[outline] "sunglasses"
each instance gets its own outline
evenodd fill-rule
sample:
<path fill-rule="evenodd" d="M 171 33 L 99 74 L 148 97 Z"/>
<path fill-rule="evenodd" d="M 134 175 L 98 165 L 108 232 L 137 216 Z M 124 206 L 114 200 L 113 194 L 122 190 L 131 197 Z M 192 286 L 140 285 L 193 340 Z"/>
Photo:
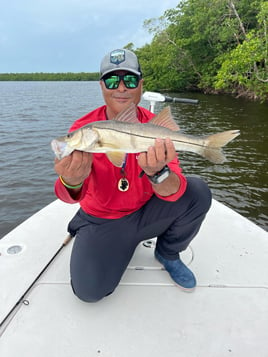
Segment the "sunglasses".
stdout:
<path fill-rule="evenodd" d="M 123 82 L 126 88 L 131 89 L 137 88 L 139 84 L 140 78 L 140 76 L 133 74 L 118 75 L 114 74 L 106 74 L 108 75 L 104 76 L 102 80 L 103 80 L 107 89 L 117 89 L 119 86 L 121 80 L 123 80 Z"/>

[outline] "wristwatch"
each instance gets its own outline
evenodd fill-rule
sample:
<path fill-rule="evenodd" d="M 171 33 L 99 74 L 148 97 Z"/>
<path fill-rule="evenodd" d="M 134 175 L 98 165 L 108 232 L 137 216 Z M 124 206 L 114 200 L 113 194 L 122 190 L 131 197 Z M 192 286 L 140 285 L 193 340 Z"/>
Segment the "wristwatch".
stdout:
<path fill-rule="evenodd" d="M 155 184 L 159 184 L 163 182 L 170 174 L 170 170 L 168 166 L 166 165 L 164 168 L 152 176 L 147 175 L 148 179 L 153 183 Z"/>

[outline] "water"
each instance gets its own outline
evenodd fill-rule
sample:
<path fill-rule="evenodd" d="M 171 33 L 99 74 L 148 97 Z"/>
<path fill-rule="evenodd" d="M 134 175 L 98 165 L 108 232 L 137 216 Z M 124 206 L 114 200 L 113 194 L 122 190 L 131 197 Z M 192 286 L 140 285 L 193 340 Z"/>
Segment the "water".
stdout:
<path fill-rule="evenodd" d="M 1 182 L 0 189 L 0 238 L 24 220 L 55 199 L 53 185 L 56 178 L 53 168 L 54 155 L 49 147 L 51 139 L 66 132 L 73 121 L 100 105 L 104 104 L 98 82 L 0 82 L 0 130 L 1 134 L 0 145 L 1 154 L 0 159 Z M 238 128 L 243 134 L 226 147 L 225 151 L 228 161 L 223 165 L 214 165 L 195 155 L 182 153 L 179 157 L 185 174 L 201 176 L 208 182 L 216 199 L 224 203 L 265 229 L 268 227 L 267 192 L 267 174 L 268 170 L 267 157 L 268 149 L 265 140 L 268 130 L 267 116 L 268 108 L 266 104 L 254 103 L 223 96 L 207 96 L 199 94 L 185 96 L 200 99 L 200 105 L 172 104 L 172 112 L 178 120 L 183 132 L 200 135 L 204 133 L 209 133 Z M 163 104 L 157 104 L 156 111 L 160 110 Z M 148 108 L 149 104 L 142 101 L 142 105 Z M 167 95 L 176 95 L 171 92 Z"/>

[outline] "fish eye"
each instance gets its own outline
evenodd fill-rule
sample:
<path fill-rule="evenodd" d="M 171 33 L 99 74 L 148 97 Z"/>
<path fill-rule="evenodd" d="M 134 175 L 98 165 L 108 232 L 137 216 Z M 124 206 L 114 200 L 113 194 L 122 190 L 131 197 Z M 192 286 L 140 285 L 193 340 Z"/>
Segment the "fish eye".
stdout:
<path fill-rule="evenodd" d="M 68 133 L 67 136 L 68 140 L 69 139 L 73 136 L 73 133 Z"/>

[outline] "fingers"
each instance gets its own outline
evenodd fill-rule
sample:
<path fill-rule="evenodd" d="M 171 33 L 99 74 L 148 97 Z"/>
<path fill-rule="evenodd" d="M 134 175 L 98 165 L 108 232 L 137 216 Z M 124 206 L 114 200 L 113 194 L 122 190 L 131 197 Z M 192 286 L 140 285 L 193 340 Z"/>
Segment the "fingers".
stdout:
<path fill-rule="evenodd" d="M 142 153 L 139 155 L 138 162 L 140 166 L 145 172 L 145 173 L 149 175 L 153 175 L 157 172 L 161 170 L 166 164 L 173 160 L 176 156 L 176 151 L 173 142 L 168 138 L 166 139 L 156 139 L 154 146 L 149 147 L 147 153 Z"/>
<path fill-rule="evenodd" d="M 82 182 L 88 176 L 90 172 L 93 159 L 93 155 L 89 153 L 78 151 L 74 151 L 72 154 L 66 157 L 61 160 L 55 159 L 55 165 L 54 167 L 57 174 L 65 178 L 69 183 L 73 182 L 78 183 Z"/>
<path fill-rule="evenodd" d="M 76 171 L 82 171 L 86 168 L 87 168 L 89 163 L 91 163 L 92 159 L 92 155 L 84 152 L 79 151 L 75 151 L 70 155 L 70 159 L 62 164 L 71 172 L 75 174 Z"/>
<path fill-rule="evenodd" d="M 147 157 L 147 165 L 152 167 L 156 165 L 157 163 L 164 166 L 165 164 L 166 153 L 165 144 L 163 140 L 157 139 L 156 138 L 155 145 L 148 148 Z"/>
<path fill-rule="evenodd" d="M 177 157 L 177 155 L 175 147 L 173 142 L 169 139 L 169 138 L 165 140 L 166 152 L 166 163 L 170 162 L 171 161 Z"/>
<path fill-rule="evenodd" d="M 155 144 L 155 146 L 150 147 L 147 154 L 147 162 L 149 166 L 157 164 L 160 165 L 164 166 L 171 161 L 176 157 L 176 153 L 174 145 L 172 141 L 168 138 L 166 139 L 156 139 Z"/>

